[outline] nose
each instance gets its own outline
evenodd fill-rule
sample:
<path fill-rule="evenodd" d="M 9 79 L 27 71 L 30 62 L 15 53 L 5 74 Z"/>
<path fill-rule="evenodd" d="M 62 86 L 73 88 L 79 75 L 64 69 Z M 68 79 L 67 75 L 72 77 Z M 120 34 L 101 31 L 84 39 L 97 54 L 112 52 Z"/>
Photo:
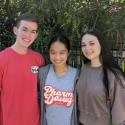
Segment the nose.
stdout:
<path fill-rule="evenodd" d="M 86 51 L 87 51 L 91 49 L 91 46 L 87 45 L 84 47 L 85 52 Z"/>
<path fill-rule="evenodd" d="M 28 39 L 29 38 L 31 37 L 31 33 L 30 32 L 26 32 L 25 35 Z"/>
<path fill-rule="evenodd" d="M 55 58 L 59 59 L 60 57 L 60 55 L 58 54 L 56 54 Z"/>

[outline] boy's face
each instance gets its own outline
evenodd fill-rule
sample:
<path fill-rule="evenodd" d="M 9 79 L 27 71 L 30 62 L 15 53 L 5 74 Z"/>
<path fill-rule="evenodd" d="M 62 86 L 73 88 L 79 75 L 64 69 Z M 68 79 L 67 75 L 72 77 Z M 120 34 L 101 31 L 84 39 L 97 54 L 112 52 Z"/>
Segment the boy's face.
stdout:
<path fill-rule="evenodd" d="M 14 31 L 15 36 L 16 34 L 16 44 L 18 44 L 18 46 L 22 47 L 27 48 L 32 44 L 37 37 L 38 34 L 37 31 L 38 26 L 37 23 L 29 21 L 22 20 L 21 22 L 20 20 L 20 23 L 18 27 L 14 27 L 13 31 Z"/>

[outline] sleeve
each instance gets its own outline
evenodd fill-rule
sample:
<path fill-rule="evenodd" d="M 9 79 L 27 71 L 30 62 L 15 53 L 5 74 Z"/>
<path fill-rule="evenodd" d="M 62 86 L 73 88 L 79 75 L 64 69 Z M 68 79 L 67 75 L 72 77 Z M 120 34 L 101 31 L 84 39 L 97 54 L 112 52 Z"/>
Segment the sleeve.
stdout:
<path fill-rule="evenodd" d="M 2 88 L 2 83 L 3 73 L 3 69 L 1 65 L 0 66 L 0 93 Z"/>
<path fill-rule="evenodd" d="M 45 59 L 43 55 L 41 55 L 41 62 L 40 67 L 44 66 L 45 64 Z"/>
<path fill-rule="evenodd" d="M 111 108 L 110 106 L 111 111 L 112 125 L 125 125 L 124 122 L 125 124 L 125 80 L 122 76 L 118 77 L 121 79 L 116 78 L 113 74 L 112 77 L 110 74 L 110 81 L 111 79 L 110 84 L 111 84 L 110 88 L 110 92 L 109 94 L 111 102 L 111 106 L 110 104 Z"/>
<path fill-rule="evenodd" d="M 1 95 L 2 83 L 3 71 L 1 64 L 0 66 L 0 125 L 3 124 L 2 119 L 2 115 L 1 102 Z"/>
<path fill-rule="evenodd" d="M 2 120 L 3 122 L 2 116 L 2 112 L 1 99 L 1 93 L 0 95 L 0 125 L 4 124 L 3 123 Z"/>
<path fill-rule="evenodd" d="M 39 67 L 39 68 L 45 65 L 45 59 L 43 55 L 37 52 L 34 54 L 35 60 L 36 62 Z M 33 60 L 34 60 L 34 59 L 33 58 Z"/>

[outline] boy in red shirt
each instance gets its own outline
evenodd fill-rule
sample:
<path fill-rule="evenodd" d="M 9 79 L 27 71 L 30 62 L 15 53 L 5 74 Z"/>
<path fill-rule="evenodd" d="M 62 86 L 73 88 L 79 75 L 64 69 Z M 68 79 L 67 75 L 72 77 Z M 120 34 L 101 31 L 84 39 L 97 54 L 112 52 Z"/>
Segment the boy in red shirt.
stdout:
<path fill-rule="evenodd" d="M 36 18 L 32 15 L 27 13 L 17 18 L 16 24 L 13 29 L 14 34 L 16 35 L 16 39 L 15 43 L 11 46 L 0 52 L 0 125 L 39 125 L 39 119 L 40 117 L 38 104 L 37 89 L 37 79 L 38 67 L 44 65 L 44 57 L 39 54 L 28 48 L 35 40 L 37 38 L 38 32 L 38 22 Z"/>

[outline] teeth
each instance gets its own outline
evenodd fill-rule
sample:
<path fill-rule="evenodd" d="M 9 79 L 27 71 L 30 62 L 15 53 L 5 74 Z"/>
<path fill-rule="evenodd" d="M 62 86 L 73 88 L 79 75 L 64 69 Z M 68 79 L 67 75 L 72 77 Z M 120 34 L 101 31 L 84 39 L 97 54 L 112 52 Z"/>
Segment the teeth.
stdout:
<path fill-rule="evenodd" d="M 27 39 L 23 39 L 25 40 L 24 41 L 29 42 L 31 41 Z"/>
<path fill-rule="evenodd" d="M 57 62 L 55 63 L 61 63 L 59 62 L 55 61 Z"/>
<path fill-rule="evenodd" d="M 55 61 L 55 63 L 62 63 L 59 61 Z"/>
<path fill-rule="evenodd" d="M 92 55 L 94 53 L 92 52 L 90 53 L 85 53 L 88 55 Z"/>

